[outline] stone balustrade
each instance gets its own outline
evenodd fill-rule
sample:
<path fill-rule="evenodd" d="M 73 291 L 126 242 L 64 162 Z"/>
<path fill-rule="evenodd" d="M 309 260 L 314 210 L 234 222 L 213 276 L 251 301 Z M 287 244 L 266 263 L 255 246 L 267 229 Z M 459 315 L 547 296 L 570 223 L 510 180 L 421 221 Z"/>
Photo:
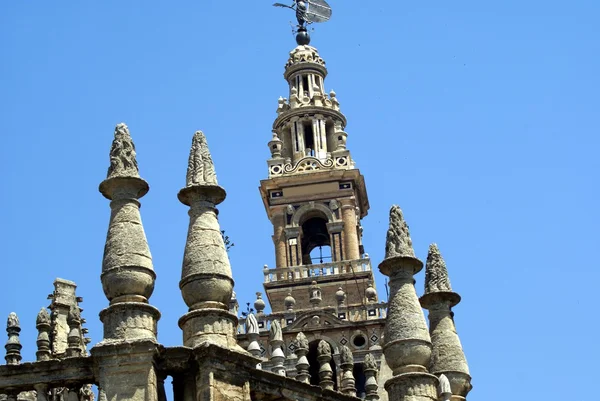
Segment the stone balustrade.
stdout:
<path fill-rule="evenodd" d="M 334 262 L 319 264 L 305 265 L 281 268 L 269 269 L 263 269 L 264 281 L 266 283 L 281 281 L 294 281 L 323 276 L 330 276 L 351 273 L 371 271 L 371 261 L 367 258 L 354 260 Z"/>

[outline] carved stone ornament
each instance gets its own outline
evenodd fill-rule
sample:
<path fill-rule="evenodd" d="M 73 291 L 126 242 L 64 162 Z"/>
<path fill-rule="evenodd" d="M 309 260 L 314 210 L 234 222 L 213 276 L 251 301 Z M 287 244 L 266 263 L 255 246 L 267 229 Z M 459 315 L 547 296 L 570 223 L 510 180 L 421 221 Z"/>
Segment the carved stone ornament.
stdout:
<path fill-rule="evenodd" d="M 246 320 L 246 332 L 249 334 L 258 334 L 259 332 L 259 328 L 257 320 L 254 314 L 249 314 Z"/>
<path fill-rule="evenodd" d="M 307 338 L 303 332 L 299 332 L 296 337 L 295 343 L 296 341 L 296 347 L 299 348 L 304 349 L 308 349 L 309 345 L 308 339 Z"/>
<path fill-rule="evenodd" d="M 390 210 L 389 225 L 386 241 L 386 259 L 396 257 L 415 257 L 412 241 L 410 237 L 408 226 L 405 221 L 401 210 L 398 205 L 393 205 Z"/>
<path fill-rule="evenodd" d="M 7 322 L 7 328 L 20 328 L 20 325 L 18 317 L 15 312 L 11 312 L 8 317 Z"/>
<path fill-rule="evenodd" d="M 434 243 L 430 245 L 426 265 L 425 288 L 425 293 L 444 292 L 451 292 L 452 290 L 445 262 L 436 244 Z"/>
<path fill-rule="evenodd" d="M 317 349 L 318 355 L 331 355 L 331 347 L 327 341 L 321 340 L 318 345 Z"/>
<path fill-rule="evenodd" d="M 47 308 L 41 308 L 41 309 L 38 314 L 36 319 L 36 323 L 37 325 L 46 324 L 50 324 L 50 316 L 48 312 Z"/>
<path fill-rule="evenodd" d="M 364 359 L 363 366 L 364 370 L 377 370 L 377 363 L 373 355 L 369 353 L 370 354 L 366 354 Z"/>
<path fill-rule="evenodd" d="M 205 135 L 201 131 L 197 131 L 194 135 L 190 152 L 186 180 L 186 186 L 189 187 L 197 185 L 218 185 L 214 165 L 208 146 Z"/>
<path fill-rule="evenodd" d="M 281 326 L 278 320 L 273 320 L 271 323 L 269 334 L 269 340 L 272 341 L 283 341 L 282 330 Z"/>
<path fill-rule="evenodd" d="M 340 358 L 341 364 L 353 364 L 354 360 L 352 352 L 347 346 L 342 346 L 340 349 Z"/>
<path fill-rule="evenodd" d="M 110 152 L 110 164 L 107 175 L 107 179 L 117 177 L 134 177 L 139 178 L 139 172 L 136 157 L 135 147 L 126 124 L 120 123 L 115 127 L 114 138 Z"/>

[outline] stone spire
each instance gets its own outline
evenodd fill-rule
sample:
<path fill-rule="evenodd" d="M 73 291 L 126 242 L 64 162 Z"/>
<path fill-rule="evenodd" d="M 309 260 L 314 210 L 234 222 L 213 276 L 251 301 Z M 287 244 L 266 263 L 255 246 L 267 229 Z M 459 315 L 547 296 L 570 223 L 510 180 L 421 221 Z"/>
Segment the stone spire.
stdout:
<path fill-rule="evenodd" d="M 103 324 L 104 338 L 90 350 L 95 362 L 104 368 L 98 370 L 97 380 L 99 391 L 99 400 L 110 400 L 119 398 L 123 393 L 134 394 L 141 399 L 155 400 L 158 392 L 154 359 L 157 352 L 157 323 L 160 318 L 160 312 L 148 302 L 153 292 L 156 277 L 140 214 L 140 199 L 149 191 L 149 185 L 139 176 L 135 147 L 126 124 L 118 124 L 115 129 L 107 178 L 100 184 L 99 189 L 103 196 L 110 200 L 111 214 L 104 251 L 101 279 L 104 292 L 110 305 L 99 313 Z M 67 351 L 70 356 L 76 354 L 78 348 L 82 348 L 78 305 L 73 304 L 67 317 L 69 329 L 67 337 Z M 125 370 L 117 361 L 121 355 L 131 355 Z M 125 372 L 127 376 L 127 383 L 120 380 Z"/>
<path fill-rule="evenodd" d="M 183 329 L 184 345 L 194 348 L 207 341 L 226 347 L 238 347 L 235 335 L 237 324 L 237 316 L 229 312 L 229 302 L 231 298 L 234 284 L 229 261 L 218 221 L 216 205 L 220 204 L 226 197 L 226 191 L 217 184 L 215 169 L 205 136 L 200 130 L 193 137 L 186 177 L 186 185 L 178 194 L 179 201 L 190 207 L 189 212 L 190 220 L 184 254 L 180 287 L 184 300 L 190 311 L 180 318 L 179 325 Z"/>
<path fill-rule="evenodd" d="M 353 375 L 354 361 L 352 352 L 346 345 L 340 347 L 340 365 L 342 369 L 341 383 L 341 392 L 347 395 L 351 396 L 356 397 L 356 393 L 355 380 Z"/>
<path fill-rule="evenodd" d="M 296 337 L 295 342 L 295 347 L 296 347 L 294 351 L 298 358 L 295 366 L 297 371 L 296 378 L 298 380 L 305 383 L 310 383 L 309 363 L 307 357 L 306 357 L 309 351 L 309 343 L 306 337 L 303 332 L 299 332 Z"/>
<path fill-rule="evenodd" d="M 18 365 L 22 359 L 21 354 L 22 346 L 20 342 L 19 335 L 21 329 L 17 315 L 13 312 L 11 312 L 8 317 L 7 322 L 7 326 L 8 340 L 5 346 L 6 352 L 5 359 L 8 365 Z"/>
<path fill-rule="evenodd" d="M 333 377 L 333 372 L 330 363 L 332 356 L 331 348 L 328 342 L 322 339 L 317 346 L 317 352 L 318 354 L 317 359 L 320 365 L 319 372 L 320 383 L 318 384 L 324 389 L 333 390 L 334 386 Z"/>
<path fill-rule="evenodd" d="M 269 340 L 271 347 L 271 356 L 270 360 L 273 366 L 272 371 L 277 374 L 282 376 L 286 376 L 286 371 L 284 366 L 285 356 L 281 347 L 283 343 L 282 329 L 279 321 L 275 319 L 271 323 L 269 335 Z"/>
<path fill-rule="evenodd" d="M 445 262 L 436 244 L 430 244 L 426 266 L 425 294 L 420 299 L 421 305 L 429 311 L 429 326 L 433 349 L 433 353 L 430 368 L 431 373 L 440 376 L 445 376 L 452 390 L 452 401 L 460 401 L 465 400 L 467 395 L 472 388 L 468 365 L 454 324 L 452 308 L 460 302 L 460 295 L 452 291 Z"/>
<path fill-rule="evenodd" d="M 377 377 L 378 371 L 377 362 L 371 353 L 365 355 L 363 365 L 363 369 L 365 376 L 365 393 L 366 391 L 365 400 L 368 401 L 379 401 Z"/>
<path fill-rule="evenodd" d="M 386 382 L 385 387 L 390 395 L 390 399 L 401 401 L 412 401 L 437 400 L 437 377 L 428 373 L 427 369 L 430 363 L 432 346 L 424 315 L 418 300 L 414 286 L 414 275 L 422 269 L 423 265 L 415 256 L 407 225 L 398 206 L 394 204 L 390 211 L 390 220 L 386 243 L 386 258 L 379 266 L 381 273 L 390 277 L 390 292 L 388 304 L 387 320 L 384 333 L 385 343 L 383 350 L 387 363 L 392 370 L 394 376 Z"/>
<path fill-rule="evenodd" d="M 127 126 L 122 123 L 116 126 L 110 154 L 110 165 L 106 179 L 100 185 L 99 189 L 103 196 L 110 200 L 111 213 L 103 260 L 101 280 L 105 294 L 111 305 L 100 313 L 100 317 L 104 325 L 104 341 L 142 339 L 150 339 L 156 342 L 156 323 L 160 317 L 159 311 L 147 303 L 153 291 L 156 275 L 153 268 L 152 260 L 141 219 L 139 199 L 148 192 L 149 187 L 139 174 L 135 148 Z"/>
<path fill-rule="evenodd" d="M 41 308 L 41 309 L 37 316 L 36 323 L 36 327 L 38 331 L 37 344 L 37 348 L 36 357 L 37 361 L 45 361 L 50 360 L 51 354 L 50 345 L 50 341 L 51 321 L 50 316 L 46 308 Z"/>

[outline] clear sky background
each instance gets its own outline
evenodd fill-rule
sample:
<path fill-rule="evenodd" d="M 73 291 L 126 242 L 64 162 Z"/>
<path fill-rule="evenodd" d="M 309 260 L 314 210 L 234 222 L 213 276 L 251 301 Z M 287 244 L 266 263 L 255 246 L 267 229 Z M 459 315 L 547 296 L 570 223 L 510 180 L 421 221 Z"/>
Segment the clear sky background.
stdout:
<path fill-rule="evenodd" d="M 348 121 L 348 146 L 366 180 L 371 209 L 364 220 L 365 246 L 375 266 L 382 260 L 390 205 L 398 203 L 404 211 L 418 256 L 424 261 L 429 243 L 437 242 L 447 263 L 454 288 L 464 299 L 455 309 L 455 318 L 474 381 L 470 400 L 584 400 L 596 396 L 599 268 L 598 204 L 600 79 L 599 2 L 590 0 L 464 1 L 381 1 L 331 0 L 333 19 L 314 28 L 313 42 L 328 65 L 327 91 L 334 88 Z M 106 1 L 4 1 L 0 3 L 0 169 L 1 271 L 0 318 L 15 310 L 21 319 L 24 359 L 35 359 L 35 318 L 57 276 L 77 282 L 94 345 L 103 338 L 98 312 L 108 304 L 100 285 L 102 252 L 110 213 L 108 204 L 96 187 L 105 177 L 115 124 L 126 121 L 136 144 L 141 175 L 152 187 L 142 202 L 142 217 L 158 277 L 151 303 L 162 311 L 158 339 L 168 347 L 182 343 L 177 321 L 186 311 L 178 286 L 188 221 L 187 210 L 175 196 L 184 183 L 191 135 L 199 128 L 206 133 L 221 185 L 229 192 L 220 209 L 220 224 L 236 244 L 230 253 L 238 298 L 242 304 L 255 301 L 254 291 L 262 291 L 262 265 L 274 266 L 272 230 L 256 187 L 267 175 L 268 146 L 279 95 L 288 96 L 282 72 L 290 50 L 296 45 L 291 32 L 292 12 L 271 7 L 271 1 Z M 377 275 L 378 292 L 385 299 L 384 277 Z M 423 275 L 417 276 L 417 293 L 423 292 Z"/>

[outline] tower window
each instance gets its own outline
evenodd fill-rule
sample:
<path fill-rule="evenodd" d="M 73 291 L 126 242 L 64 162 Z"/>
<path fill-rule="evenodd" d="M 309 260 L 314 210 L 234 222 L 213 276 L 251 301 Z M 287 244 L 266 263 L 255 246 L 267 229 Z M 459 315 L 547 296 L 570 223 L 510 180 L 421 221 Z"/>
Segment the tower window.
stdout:
<path fill-rule="evenodd" d="M 309 80 L 307 75 L 303 75 L 302 77 L 303 89 L 305 93 L 308 93 L 309 91 Z"/>
<path fill-rule="evenodd" d="M 303 121 L 304 135 L 304 145 L 305 143 L 306 156 L 315 156 L 314 135 L 312 121 Z"/>

